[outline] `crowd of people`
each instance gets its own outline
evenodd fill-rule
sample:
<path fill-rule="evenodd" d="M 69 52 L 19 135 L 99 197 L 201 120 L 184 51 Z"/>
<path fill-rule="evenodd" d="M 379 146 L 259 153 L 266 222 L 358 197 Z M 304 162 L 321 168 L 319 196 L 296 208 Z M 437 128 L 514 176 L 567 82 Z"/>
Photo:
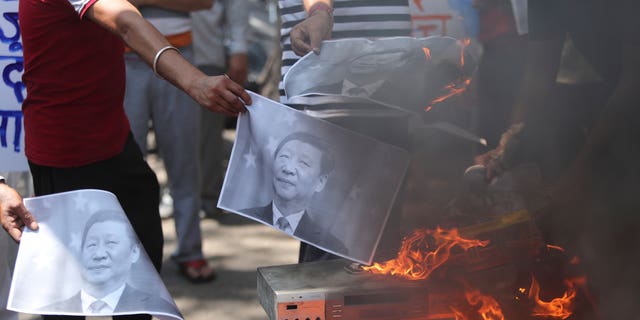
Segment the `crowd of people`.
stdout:
<path fill-rule="evenodd" d="M 85 188 L 103 189 L 116 194 L 137 235 L 158 271 L 161 267 L 163 240 L 159 211 L 160 186 L 145 159 L 147 134 L 152 127 L 167 171 L 178 243 L 173 259 L 186 279 L 196 283 L 214 281 L 216 274 L 203 255 L 199 211 L 214 217 L 223 168 L 222 130 L 225 117 L 238 115 L 251 107 L 251 98 L 243 88 L 247 79 L 246 1 L 174 0 L 21 0 L 19 13 L 24 49 L 24 82 L 29 93 L 23 104 L 27 156 L 36 196 Z M 481 0 L 475 4 L 480 15 L 479 39 L 485 48 L 477 74 L 477 134 L 488 138 L 488 148 L 480 151 L 468 163 L 482 165 L 487 184 L 520 163 L 533 162 L 539 166 L 549 189 L 549 202 L 534 211 L 534 216 L 545 242 L 560 245 L 584 260 L 599 312 L 605 318 L 634 318 L 633 295 L 638 286 L 640 205 L 635 194 L 640 178 L 637 167 L 639 139 L 636 111 L 640 98 L 636 85 L 640 85 L 640 49 L 637 38 L 640 26 L 633 16 L 639 6 L 630 0 L 544 0 L 528 1 L 528 35 L 517 34 L 509 1 Z M 412 29 L 408 0 L 353 1 L 349 0 L 279 0 L 282 56 L 281 76 L 307 52 L 319 53 L 323 39 L 411 36 Z M 383 118 L 349 113 L 330 119 L 333 123 L 402 148 L 410 149 L 410 118 L 405 112 Z M 21 196 L 0 178 L 0 222 L 15 242 L 20 240 L 23 227 L 38 229 L 38 223 L 23 205 Z M 399 192 L 376 254 L 376 261 L 392 257 L 401 243 L 403 190 Z M 301 221 L 305 209 L 283 210 L 286 191 L 275 188 L 277 197 L 265 208 L 274 210 L 265 219 L 292 234 Z M 566 66 L 569 48 L 584 59 L 575 75 L 587 69 L 594 75 L 586 82 L 558 83 L 559 75 Z M 299 262 L 340 258 L 301 241 Z M 280 101 L 287 105 L 287 97 L 280 83 Z M 68 319 L 62 316 L 44 316 L 44 319 Z M 287 169 L 286 174 L 295 176 L 299 170 Z M 147 314 L 126 319 L 150 319 Z"/>

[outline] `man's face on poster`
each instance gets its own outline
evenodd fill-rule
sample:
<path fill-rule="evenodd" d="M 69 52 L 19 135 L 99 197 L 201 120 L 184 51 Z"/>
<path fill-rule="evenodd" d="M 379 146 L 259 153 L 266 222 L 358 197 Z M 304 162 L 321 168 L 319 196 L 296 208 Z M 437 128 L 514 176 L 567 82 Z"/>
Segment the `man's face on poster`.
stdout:
<path fill-rule="evenodd" d="M 130 267 L 139 258 L 139 248 L 133 241 L 127 231 L 126 227 L 123 223 L 114 221 L 104 221 L 93 224 L 87 232 L 82 251 L 83 275 L 86 281 L 94 285 L 99 285 L 109 283 L 124 283 L 128 275 Z"/>
<path fill-rule="evenodd" d="M 322 190 L 326 181 L 327 176 L 321 172 L 321 164 L 323 153 L 320 149 L 311 144 L 296 140 L 291 140 L 284 144 L 275 157 L 273 165 L 273 184 L 276 196 L 285 201 L 304 200 L 310 199 L 314 193 Z"/>

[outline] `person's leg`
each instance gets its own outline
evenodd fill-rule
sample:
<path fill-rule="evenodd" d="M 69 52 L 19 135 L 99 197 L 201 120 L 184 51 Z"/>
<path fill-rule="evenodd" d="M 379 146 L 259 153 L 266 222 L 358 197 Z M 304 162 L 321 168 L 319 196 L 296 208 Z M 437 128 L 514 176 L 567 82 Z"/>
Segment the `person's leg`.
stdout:
<path fill-rule="evenodd" d="M 171 256 L 177 263 L 203 259 L 199 212 L 200 206 L 200 163 L 199 159 L 200 139 L 200 121 L 201 107 L 189 96 L 166 81 L 161 79 L 154 79 L 153 83 L 152 112 L 153 122 L 160 153 L 167 172 L 170 191 L 173 199 L 175 228 L 177 235 L 177 249 Z M 192 49 L 184 46 L 181 50 L 184 57 L 188 60 L 192 60 Z"/>
<path fill-rule="evenodd" d="M 220 191 L 223 174 L 223 167 L 222 162 L 225 156 L 222 135 L 225 117 L 217 113 L 204 110 L 201 113 L 201 146 L 200 150 L 201 168 L 201 206 L 207 217 L 213 217 L 220 211 L 216 207 Z M 225 71 L 214 66 L 199 66 L 200 70 L 209 75 L 221 75 Z"/>
<path fill-rule="evenodd" d="M 125 111 L 130 123 L 131 128 L 133 135 L 143 154 L 147 155 L 147 136 L 149 129 L 149 121 L 151 118 L 151 113 L 149 97 L 149 85 L 154 76 L 147 65 L 134 53 L 125 53 L 126 69 L 126 87 L 124 103 Z"/>
<path fill-rule="evenodd" d="M 56 168 L 41 166 L 31 163 L 30 166 L 33 177 L 34 189 L 37 196 L 81 189 L 97 189 L 109 191 L 116 195 L 126 214 L 156 269 L 160 270 L 162 258 L 163 235 L 158 210 L 159 199 L 158 194 L 159 187 L 155 175 L 143 159 L 139 149 L 131 136 L 130 136 L 122 152 L 112 158 L 85 166 L 70 168 Z M 73 320 L 82 319 L 85 317 L 53 316 L 42 316 L 47 320 Z M 145 315 L 133 315 L 130 319 L 148 320 L 152 317 Z"/>

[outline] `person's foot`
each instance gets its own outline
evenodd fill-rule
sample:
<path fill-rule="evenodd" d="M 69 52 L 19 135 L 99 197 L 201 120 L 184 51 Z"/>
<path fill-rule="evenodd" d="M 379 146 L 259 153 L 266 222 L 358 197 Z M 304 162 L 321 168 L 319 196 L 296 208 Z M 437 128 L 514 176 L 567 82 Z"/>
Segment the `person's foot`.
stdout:
<path fill-rule="evenodd" d="M 210 282 L 216 279 L 217 275 L 214 269 L 208 265 L 208 262 L 204 259 L 199 259 L 197 260 L 188 261 L 182 262 L 178 262 L 179 272 L 188 280 L 193 283 L 203 283 Z"/>
<path fill-rule="evenodd" d="M 171 196 L 168 191 L 163 191 L 159 207 L 160 217 L 163 219 L 168 219 L 173 217 L 173 200 Z"/>

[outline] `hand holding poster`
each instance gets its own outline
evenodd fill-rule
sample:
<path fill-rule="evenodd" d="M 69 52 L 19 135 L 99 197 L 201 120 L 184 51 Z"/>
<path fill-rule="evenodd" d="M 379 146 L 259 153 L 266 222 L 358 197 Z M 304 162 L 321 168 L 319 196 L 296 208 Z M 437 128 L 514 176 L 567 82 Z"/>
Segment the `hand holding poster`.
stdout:
<path fill-rule="evenodd" d="M 404 150 L 361 135 L 252 93 L 253 103 L 248 112 L 239 117 L 235 142 L 218 205 L 222 209 L 237 213 L 273 227 L 303 241 L 340 256 L 360 262 L 370 264 L 408 165 L 408 155 Z"/>
<path fill-rule="evenodd" d="M 135 234 L 115 195 L 102 190 L 79 190 L 23 200 L 25 205 L 40 223 L 37 232 L 26 229 L 22 236 L 9 295 L 8 310 L 36 314 L 75 315 L 102 315 L 151 314 L 162 320 L 183 319 L 180 313 Z"/>

